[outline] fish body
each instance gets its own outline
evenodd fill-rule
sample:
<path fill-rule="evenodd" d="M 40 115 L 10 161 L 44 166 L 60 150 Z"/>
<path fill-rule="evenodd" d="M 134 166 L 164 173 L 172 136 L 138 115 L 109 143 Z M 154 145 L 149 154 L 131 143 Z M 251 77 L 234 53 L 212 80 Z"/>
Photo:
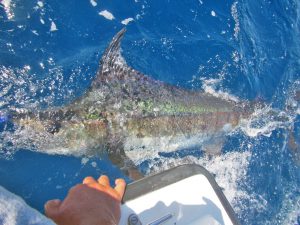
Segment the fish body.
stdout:
<path fill-rule="evenodd" d="M 31 149 L 37 149 L 52 154 L 70 154 L 74 155 L 95 154 L 101 152 L 108 152 L 117 163 L 129 156 L 132 159 L 138 156 L 145 157 L 155 151 L 174 151 L 185 148 L 207 146 L 206 151 L 215 154 L 221 150 L 216 146 L 224 140 L 224 135 L 236 127 L 241 119 L 246 118 L 251 114 L 251 108 L 248 103 L 238 104 L 233 101 L 221 99 L 206 93 L 182 89 L 153 79 L 129 67 L 121 55 L 120 44 L 126 29 L 123 29 L 115 36 L 103 55 L 100 63 L 100 67 L 90 88 L 84 95 L 67 106 L 34 112 L 25 110 L 15 111 L 12 115 L 12 120 L 19 126 L 17 145 Z"/>

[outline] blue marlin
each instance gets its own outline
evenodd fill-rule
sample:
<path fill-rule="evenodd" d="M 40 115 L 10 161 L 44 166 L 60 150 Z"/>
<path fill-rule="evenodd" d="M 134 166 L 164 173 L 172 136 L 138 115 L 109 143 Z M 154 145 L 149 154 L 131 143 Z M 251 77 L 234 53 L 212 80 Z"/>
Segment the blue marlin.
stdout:
<path fill-rule="evenodd" d="M 121 54 L 120 44 L 125 32 L 125 27 L 114 36 L 111 42 L 101 58 L 99 69 L 90 87 L 84 95 L 63 107 L 32 111 L 26 110 L 16 110 L 11 113 L 11 119 L 18 127 L 15 133 L 20 137 L 15 140 L 16 147 L 34 149 L 52 154 L 93 155 L 106 152 L 114 163 L 123 168 L 130 167 L 137 157 L 146 157 L 156 151 L 176 151 L 182 149 L 201 148 L 208 154 L 219 154 L 226 134 L 234 129 L 242 119 L 248 118 L 253 111 L 251 104 L 246 102 L 237 104 L 233 101 L 221 99 L 207 93 L 192 90 L 188 90 L 174 86 L 155 80 L 128 66 Z"/>

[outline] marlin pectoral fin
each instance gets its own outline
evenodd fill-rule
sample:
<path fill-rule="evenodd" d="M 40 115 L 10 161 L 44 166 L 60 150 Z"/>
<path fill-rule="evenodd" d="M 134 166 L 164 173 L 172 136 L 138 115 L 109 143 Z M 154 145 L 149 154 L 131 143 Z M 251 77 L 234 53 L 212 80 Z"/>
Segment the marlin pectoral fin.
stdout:
<path fill-rule="evenodd" d="M 122 144 L 115 144 L 111 145 L 111 144 L 107 147 L 109 147 L 108 156 L 112 163 L 122 170 L 123 173 L 127 176 L 133 180 L 138 180 L 142 178 L 143 178 L 143 175 L 142 174 L 135 165 L 132 160 L 127 157 L 126 155 L 123 147 Z"/>
<path fill-rule="evenodd" d="M 202 147 L 205 153 L 209 155 L 218 155 L 220 154 L 225 141 L 225 136 L 221 135 L 222 136 L 214 136 L 208 140 L 203 143 Z"/>

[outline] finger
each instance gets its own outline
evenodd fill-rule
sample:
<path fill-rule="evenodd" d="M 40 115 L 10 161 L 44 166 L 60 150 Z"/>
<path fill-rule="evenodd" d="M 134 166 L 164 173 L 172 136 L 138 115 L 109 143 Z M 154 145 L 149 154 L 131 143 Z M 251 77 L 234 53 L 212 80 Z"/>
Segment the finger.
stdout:
<path fill-rule="evenodd" d="M 87 176 L 89 177 L 85 177 L 83 181 L 83 184 L 88 184 L 86 185 L 96 183 L 96 181 L 93 177 Z"/>
<path fill-rule="evenodd" d="M 53 200 L 47 201 L 44 206 L 46 216 L 50 218 L 55 219 L 55 218 L 59 213 L 59 208 L 61 204 L 61 201 L 59 199 L 55 199 Z"/>
<path fill-rule="evenodd" d="M 116 185 L 114 189 L 116 190 L 120 197 L 120 199 L 119 199 L 120 201 L 123 197 L 125 191 L 126 185 L 126 183 L 124 179 L 116 179 L 115 181 L 115 185 Z"/>
<path fill-rule="evenodd" d="M 99 177 L 98 182 L 98 183 L 103 185 L 106 186 L 110 186 L 110 182 L 108 176 L 104 175 L 103 175 Z"/>

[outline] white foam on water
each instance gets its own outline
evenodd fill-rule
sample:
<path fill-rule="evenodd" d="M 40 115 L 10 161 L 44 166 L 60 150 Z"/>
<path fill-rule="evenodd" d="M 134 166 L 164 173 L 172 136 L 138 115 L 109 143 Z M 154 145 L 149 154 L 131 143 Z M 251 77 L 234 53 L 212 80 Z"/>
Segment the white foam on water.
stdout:
<path fill-rule="evenodd" d="M 252 137 L 256 137 L 259 135 L 263 135 L 269 137 L 275 129 L 283 128 L 285 129 L 288 128 L 293 124 L 294 118 L 295 115 L 290 115 L 285 112 L 272 109 L 271 107 L 263 107 L 265 108 L 255 110 L 249 119 L 241 121 L 240 126 L 241 129 L 247 136 Z M 275 117 L 272 116 L 275 115 Z"/>
<path fill-rule="evenodd" d="M 102 10 L 104 11 L 99 12 L 99 16 L 100 15 L 109 20 L 111 20 L 115 19 L 115 18 L 112 13 L 106 10 Z"/>
<path fill-rule="evenodd" d="M 218 90 L 218 92 L 215 88 L 222 80 L 224 78 L 221 78 L 217 79 L 211 79 L 203 80 L 202 79 L 203 83 L 202 87 L 205 92 L 210 94 L 216 97 L 226 100 L 228 100 L 236 102 L 240 102 L 239 98 L 221 90 Z"/>
<path fill-rule="evenodd" d="M 40 8 L 44 7 L 44 3 L 42 1 L 38 1 L 37 4 Z"/>
<path fill-rule="evenodd" d="M 9 67 L 0 66 L 0 94 L 3 98 L 1 99 L 6 103 L 4 104 L 10 105 L 11 101 L 17 104 L 24 105 L 25 103 L 26 96 L 28 95 L 28 91 L 25 90 L 28 86 L 32 84 L 31 79 L 29 74 L 30 68 L 29 64 L 23 67 L 23 68 L 15 70 Z M 13 92 L 13 95 L 9 94 L 8 96 L 4 96 L 9 92 Z"/>
<path fill-rule="evenodd" d="M 97 5 L 97 2 L 94 0 L 90 0 L 91 5 L 94 7 L 98 6 Z"/>
<path fill-rule="evenodd" d="M 135 16 L 136 20 L 138 20 L 142 18 L 140 14 L 138 14 Z"/>
<path fill-rule="evenodd" d="M 52 20 L 51 23 L 50 32 L 53 32 L 58 30 L 56 25 Z"/>
<path fill-rule="evenodd" d="M 231 152 L 224 155 L 214 157 L 211 159 L 205 158 L 199 159 L 199 164 L 203 166 L 211 172 L 216 174 L 216 180 L 221 187 L 224 188 L 225 195 L 231 203 L 236 203 L 236 201 L 247 196 L 247 194 L 238 188 L 238 183 L 242 181 L 246 178 L 247 171 L 251 154 L 250 152 L 246 152 L 240 153 Z"/>
<path fill-rule="evenodd" d="M 95 162 L 91 162 L 91 166 L 95 168 L 97 167 L 97 163 Z"/>
<path fill-rule="evenodd" d="M 238 12 L 237 7 L 238 2 L 237 1 L 233 3 L 231 7 L 231 14 L 233 18 L 235 23 L 234 30 L 234 35 L 235 39 L 238 39 L 238 37 L 240 30 L 240 24 L 238 16 Z"/>
<path fill-rule="evenodd" d="M 25 71 L 29 72 L 27 71 L 31 70 L 31 66 L 29 65 L 25 65 L 24 67 Z"/>
<path fill-rule="evenodd" d="M 234 209 L 238 214 L 244 207 L 239 203 L 243 201 L 241 200 L 250 199 L 253 203 L 253 207 L 260 208 L 264 208 L 263 203 L 259 201 L 255 201 L 255 198 L 246 191 L 241 189 L 238 184 L 246 183 L 247 173 L 249 163 L 251 156 L 251 151 L 246 151 L 244 152 L 232 152 L 216 156 L 210 157 L 197 158 L 192 156 L 188 156 L 183 158 L 169 158 L 161 157 L 151 160 L 148 173 L 156 173 L 172 168 L 172 167 L 188 163 L 198 164 L 206 168 L 210 172 L 215 175 L 215 179 L 220 187 L 224 188 L 224 193 L 226 197 L 234 208 Z"/>
<path fill-rule="evenodd" d="M 211 16 L 216 17 L 216 15 L 215 11 L 212 10 L 211 12 Z"/>
<path fill-rule="evenodd" d="M 54 223 L 36 210 L 27 205 L 23 199 L 22 199 L 18 196 L 10 192 L 4 188 L 0 186 L 0 223 L 3 225 L 18 225 L 23 224 L 40 225 L 44 224 L 45 225 L 54 225 Z"/>
<path fill-rule="evenodd" d="M 3 5 L 8 19 L 12 19 L 14 18 L 14 14 L 12 9 L 13 5 L 11 0 L 3 0 L 1 1 L 0 2 L 2 5 Z"/>
<path fill-rule="evenodd" d="M 3 3 L 4 7 L 9 8 L 11 3 L 11 0 L 2 0 L 1 3 L 2 5 Z"/>
<path fill-rule="evenodd" d="M 81 164 L 84 165 L 86 165 L 88 163 L 89 159 L 90 158 L 84 157 L 81 159 Z"/>
<path fill-rule="evenodd" d="M 129 25 L 127 24 L 131 22 L 135 20 L 132 18 L 127 18 L 121 21 L 121 23 L 125 25 Z"/>
<path fill-rule="evenodd" d="M 44 63 L 40 62 L 39 64 L 42 69 L 45 69 L 45 67 Z"/>
<path fill-rule="evenodd" d="M 294 193 L 298 190 L 292 190 L 290 193 L 285 196 L 285 200 L 284 200 L 280 211 L 275 219 L 276 221 L 276 223 L 273 221 L 268 222 L 266 225 L 278 224 L 289 225 L 299 225 L 297 220 L 300 215 L 300 196 L 296 197 L 293 197 Z"/>
<path fill-rule="evenodd" d="M 31 30 L 32 33 L 38 36 L 39 36 L 39 33 L 35 30 Z"/>
<path fill-rule="evenodd" d="M 236 63 L 238 63 L 240 60 L 240 56 L 238 52 L 239 51 L 233 51 L 232 54 L 232 60 Z"/>

